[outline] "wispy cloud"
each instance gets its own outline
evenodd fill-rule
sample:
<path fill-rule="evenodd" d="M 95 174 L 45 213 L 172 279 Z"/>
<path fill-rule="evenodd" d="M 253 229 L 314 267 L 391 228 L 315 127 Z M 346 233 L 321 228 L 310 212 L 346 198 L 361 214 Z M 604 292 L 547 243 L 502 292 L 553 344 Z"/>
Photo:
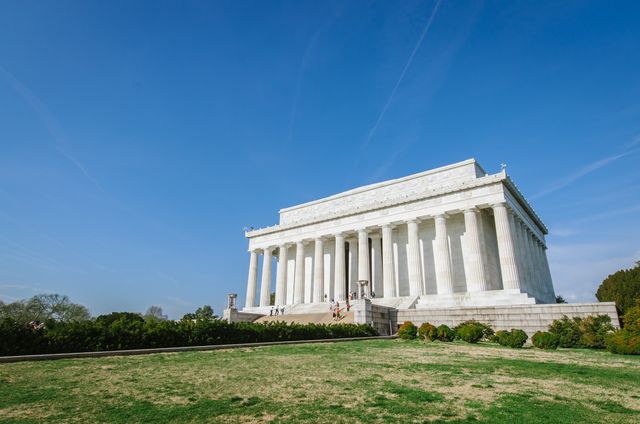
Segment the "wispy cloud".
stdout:
<path fill-rule="evenodd" d="M 640 212 L 640 205 L 634 205 L 636 206 L 625 207 L 627 208 L 616 209 L 600 213 L 587 216 L 576 220 L 575 222 L 579 224 L 585 224 L 605 219 L 613 218 L 632 213 Z"/>
<path fill-rule="evenodd" d="M 595 300 L 595 291 L 604 278 L 617 270 L 633 266 L 634 262 L 640 258 L 640 252 L 633 243 L 624 243 L 600 241 L 596 243 L 556 244 L 549 244 L 548 256 L 556 293 L 561 295 L 572 302 L 582 302 Z"/>
<path fill-rule="evenodd" d="M 68 137 L 61 124 L 40 98 L 21 82 L 12 74 L 0 65 L 0 75 L 14 91 L 16 91 L 33 110 L 40 119 L 55 143 L 56 150 L 65 158 L 69 161 L 89 180 L 95 185 L 99 185 L 97 181 L 90 175 L 86 167 L 75 157 L 68 151 Z"/>
<path fill-rule="evenodd" d="M 622 158 L 638 152 L 640 149 L 631 149 L 633 150 L 628 150 L 622 153 L 602 158 L 579 169 L 575 172 L 550 184 L 549 186 L 531 197 L 531 199 L 536 199 L 544 196 L 566 187 L 570 185 L 589 174 L 614 162 Z"/>
<path fill-rule="evenodd" d="M 631 149 L 636 146 L 640 144 L 640 135 L 637 135 L 632 141 L 625 145 L 626 150 L 627 149 Z"/>
<path fill-rule="evenodd" d="M 322 33 L 328 29 L 333 23 L 334 19 L 331 19 L 313 34 L 306 46 L 298 69 L 294 98 L 292 103 L 288 135 L 289 143 L 293 140 L 295 125 L 301 93 L 302 82 L 305 70 L 309 64 L 318 39 Z"/>
<path fill-rule="evenodd" d="M 375 134 L 391 103 L 397 91 L 413 61 L 416 54 L 423 42 L 429 30 L 436 15 L 441 2 L 441 0 L 438 0 L 435 5 L 419 37 L 417 42 L 406 63 L 383 108 L 374 124 L 369 131 L 363 145 L 366 148 Z"/>

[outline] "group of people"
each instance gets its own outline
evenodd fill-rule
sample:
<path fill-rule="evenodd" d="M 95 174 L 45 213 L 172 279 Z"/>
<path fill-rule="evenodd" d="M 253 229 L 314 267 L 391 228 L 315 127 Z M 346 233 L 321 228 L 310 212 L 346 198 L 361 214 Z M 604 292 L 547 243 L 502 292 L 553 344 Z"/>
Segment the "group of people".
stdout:
<path fill-rule="evenodd" d="M 332 312 L 333 320 L 338 321 L 344 318 L 345 317 L 341 314 L 344 310 L 345 309 L 341 309 L 340 303 L 337 301 L 332 300 L 330 304 L 330 309 Z M 349 298 L 346 302 L 345 306 L 346 312 L 350 311 L 351 306 L 349 301 L 351 297 L 349 294 Z"/>
<path fill-rule="evenodd" d="M 279 305 L 275 307 L 275 309 L 272 307 L 270 311 L 270 316 L 284 315 L 285 313 L 285 309 L 284 307 L 280 308 Z"/>

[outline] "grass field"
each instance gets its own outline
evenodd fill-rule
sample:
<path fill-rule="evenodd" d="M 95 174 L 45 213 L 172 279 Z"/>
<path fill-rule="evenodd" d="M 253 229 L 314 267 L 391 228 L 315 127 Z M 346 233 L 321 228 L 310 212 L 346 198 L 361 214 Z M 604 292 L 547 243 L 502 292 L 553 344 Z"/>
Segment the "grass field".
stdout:
<path fill-rule="evenodd" d="M 611 355 L 606 352 L 583 350 L 562 350 L 547 352 L 529 348 L 514 350 L 486 344 L 406 342 L 399 339 L 283 346 L 218 351 L 0 364 L 0 422 L 234 422 L 457 422 L 640 423 L 640 358 Z"/>

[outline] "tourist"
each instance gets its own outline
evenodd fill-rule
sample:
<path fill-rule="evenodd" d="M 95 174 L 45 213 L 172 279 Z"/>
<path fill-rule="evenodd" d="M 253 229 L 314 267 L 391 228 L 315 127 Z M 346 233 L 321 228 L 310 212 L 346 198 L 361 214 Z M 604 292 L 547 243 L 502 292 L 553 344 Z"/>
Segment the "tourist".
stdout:
<path fill-rule="evenodd" d="M 273 308 L 273 306 L 270 311 L 270 316 L 273 316 L 274 311 Z"/>
<path fill-rule="evenodd" d="M 276 306 L 275 313 L 276 317 L 279 313 L 279 306 L 280 305 Z"/>
<path fill-rule="evenodd" d="M 350 310 L 350 306 L 351 306 L 348 302 L 346 306 L 347 312 L 351 311 Z"/>
<path fill-rule="evenodd" d="M 284 315 L 285 314 L 285 310 L 284 305 L 281 309 L 281 314 Z"/>

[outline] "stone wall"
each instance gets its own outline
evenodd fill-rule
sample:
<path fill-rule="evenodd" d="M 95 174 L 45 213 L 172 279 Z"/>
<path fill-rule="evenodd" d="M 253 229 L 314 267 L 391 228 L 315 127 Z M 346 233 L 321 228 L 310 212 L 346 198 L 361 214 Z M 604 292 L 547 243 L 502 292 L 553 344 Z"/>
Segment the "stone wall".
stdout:
<path fill-rule="evenodd" d="M 402 309 L 397 311 L 397 326 L 406 321 L 411 321 L 418 326 L 424 322 L 428 322 L 436 326 L 445 324 L 452 328 L 462 322 L 473 319 L 490 325 L 496 330 L 509 330 L 513 328 L 523 329 L 531 337 L 536 331 L 546 331 L 553 321 L 561 318 L 565 315 L 569 317 L 582 317 L 601 314 L 609 315 L 615 328 L 620 326 L 614 302 L 602 302 L 600 303 L 563 304 L 542 304 L 484 307 L 466 307 L 431 309 Z"/>
<path fill-rule="evenodd" d="M 223 319 L 231 323 L 234 322 L 253 322 L 265 314 L 242 312 L 240 312 L 236 309 L 225 309 L 223 312 Z"/>
<path fill-rule="evenodd" d="M 357 300 L 353 302 L 354 320 L 355 324 L 368 324 L 374 327 L 380 335 L 389 335 L 397 329 L 395 314 L 396 309 L 378 305 L 372 304 L 370 300 L 365 299 L 363 300 Z"/>

